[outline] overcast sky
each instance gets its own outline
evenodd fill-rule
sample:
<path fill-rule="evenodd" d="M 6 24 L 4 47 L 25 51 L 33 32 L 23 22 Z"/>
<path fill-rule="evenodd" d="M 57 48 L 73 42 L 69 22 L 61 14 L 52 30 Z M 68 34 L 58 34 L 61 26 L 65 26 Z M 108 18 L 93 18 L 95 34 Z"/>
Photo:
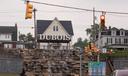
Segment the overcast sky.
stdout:
<path fill-rule="evenodd" d="M 35 4 L 33 2 L 34 7 L 38 10 L 37 13 L 37 19 L 48 20 L 53 20 L 56 16 L 58 19 L 59 20 L 71 20 L 73 25 L 74 35 L 73 42 L 77 42 L 76 41 L 78 37 L 87 38 L 87 36 L 85 30 L 85 29 L 90 27 L 90 25 L 92 25 L 93 18 L 92 16 L 92 12 L 83 11 L 75 10 L 64 8 L 48 6 L 47 5 Z M 29 28 L 33 26 L 33 20 L 25 20 L 25 9 L 26 11 L 25 5 L 23 1 L 24 0 L 0 0 L 0 26 L 14 26 L 15 22 L 16 23 L 18 24 L 18 28 L 21 33 L 25 33 L 25 34 L 29 32 L 34 33 L 33 29 Z M 94 6 L 96 10 L 108 11 L 121 12 L 128 12 L 128 0 L 32 0 L 35 1 L 42 2 L 46 3 L 62 5 L 66 6 L 82 8 L 89 9 L 93 9 Z M 128 15 L 124 15 L 110 14 L 106 14 L 106 26 L 110 26 L 119 28 L 123 28 L 128 30 Z M 99 16 L 102 14 L 100 13 L 96 13 L 97 18 L 96 23 L 99 23 Z"/>

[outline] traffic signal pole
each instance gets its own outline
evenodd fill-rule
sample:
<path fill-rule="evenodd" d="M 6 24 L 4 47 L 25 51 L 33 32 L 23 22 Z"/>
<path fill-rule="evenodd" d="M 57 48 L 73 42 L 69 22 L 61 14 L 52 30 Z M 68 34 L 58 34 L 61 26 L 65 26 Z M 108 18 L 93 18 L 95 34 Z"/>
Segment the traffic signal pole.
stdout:
<path fill-rule="evenodd" d="M 98 49 L 100 49 L 100 40 L 101 34 L 100 25 L 98 29 L 99 30 L 98 37 Z M 95 15 L 95 8 L 93 8 L 93 25 L 95 25 L 95 18 L 96 20 Z M 97 62 L 101 61 L 99 59 L 99 52 L 97 55 Z"/>
<path fill-rule="evenodd" d="M 34 24 L 35 30 L 34 28 L 35 32 L 35 34 L 34 32 L 35 36 L 35 48 L 37 48 L 37 26 L 36 15 L 36 11 L 37 11 L 34 7 L 33 11 L 34 15 L 33 13 L 34 17 Z"/>
<path fill-rule="evenodd" d="M 100 43 L 101 39 L 100 40 L 101 36 L 101 29 L 99 25 L 99 29 L 98 38 L 98 48 L 99 50 L 97 56 L 97 62 L 101 61 L 100 60 L 100 56 L 99 58 L 100 55 L 99 54 L 100 48 L 101 50 L 100 46 L 101 42 Z"/>
<path fill-rule="evenodd" d="M 93 19 L 93 26 L 92 27 L 96 26 L 95 25 L 95 18 L 96 20 L 95 15 L 95 8 L 93 8 L 93 15 L 92 13 Z M 89 40 L 93 43 L 95 42 L 93 37 Z M 92 29 L 91 29 L 92 31 L 94 30 Z"/>
<path fill-rule="evenodd" d="M 104 31 L 105 25 L 105 12 L 102 12 L 102 16 L 101 14 L 100 19 L 99 29 L 98 38 L 98 45 L 99 51 L 97 57 L 97 59 L 98 63 L 100 60 L 100 53 L 99 52 L 102 50 L 101 45 L 101 33 L 103 29 Z"/>
<path fill-rule="evenodd" d="M 93 25 L 95 25 L 95 8 L 93 8 Z"/>

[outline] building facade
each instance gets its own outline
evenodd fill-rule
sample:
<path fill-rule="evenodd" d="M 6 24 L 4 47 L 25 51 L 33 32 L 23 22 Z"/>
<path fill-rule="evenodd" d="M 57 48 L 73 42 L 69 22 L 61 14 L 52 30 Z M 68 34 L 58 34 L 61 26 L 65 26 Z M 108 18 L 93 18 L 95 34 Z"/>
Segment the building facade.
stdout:
<path fill-rule="evenodd" d="M 40 45 L 40 47 L 39 45 L 40 49 L 49 49 L 47 48 L 52 49 L 66 49 L 70 47 L 71 43 L 72 37 L 74 34 L 73 35 L 73 30 L 71 21 L 60 21 L 56 18 L 53 20 L 37 20 L 37 31 L 38 37 L 37 35 L 37 40 Z"/>
<path fill-rule="evenodd" d="M 128 30 L 122 29 L 118 29 L 114 27 L 113 28 L 109 27 L 109 28 L 104 30 L 104 31 L 101 32 L 101 36 L 100 41 L 98 40 L 98 36 L 97 39 L 96 43 L 95 41 L 96 45 L 98 45 L 98 42 L 100 42 L 100 47 L 103 48 L 108 48 L 121 49 L 128 49 Z"/>
<path fill-rule="evenodd" d="M 16 26 L 0 26 L 0 47 L 7 48 L 24 48 L 24 47 L 23 43 L 19 42 L 17 42 L 17 36 L 18 38 L 17 33 L 18 30 L 17 29 L 17 24 L 14 25 Z"/>

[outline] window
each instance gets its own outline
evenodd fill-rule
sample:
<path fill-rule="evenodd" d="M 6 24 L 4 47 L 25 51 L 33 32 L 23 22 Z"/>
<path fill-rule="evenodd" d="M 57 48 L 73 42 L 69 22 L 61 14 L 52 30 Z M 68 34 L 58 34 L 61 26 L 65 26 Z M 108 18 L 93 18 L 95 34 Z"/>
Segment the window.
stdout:
<path fill-rule="evenodd" d="M 128 36 L 128 31 L 125 31 L 125 36 Z"/>
<path fill-rule="evenodd" d="M 117 42 L 117 38 L 115 38 L 115 45 Z"/>
<path fill-rule="evenodd" d="M 120 35 L 120 31 L 116 31 L 116 35 Z"/>
<path fill-rule="evenodd" d="M 56 26 L 56 31 L 58 31 L 58 26 Z"/>
<path fill-rule="evenodd" d="M 9 48 L 9 44 L 7 44 L 7 48 Z"/>
<path fill-rule="evenodd" d="M 11 36 L 9 34 L 5 34 L 5 38 L 7 39 Z"/>
<path fill-rule="evenodd" d="M 55 26 L 53 26 L 53 31 L 55 31 Z"/>
<path fill-rule="evenodd" d="M 121 31 L 121 35 L 123 35 L 123 31 Z"/>
<path fill-rule="evenodd" d="M 128 39 L 126 38 L 124 38 L 124 44 L 127 44 L 128 43 Z"/>
<path fill-rule="evenodd" d="M 121 38 L 115 38 L 115 44 L 121 44 Z"/>
<path fill-rule="evenodd" d="M 107 43 L 111 43 L 112 45 L 112 38 L 107 38 Z"/>
<path fill-rule="evenodd" d="M 111 35 L 111 31 L 108 31 L 108 35 Z"/>
<path fill-rule="evenodd" d="M 53 26 L 53 31 L 58 31 L 58 26 Z"/>
<path fill-rule="evenodd" d="M 9 35 L 8 33 L 8 37 L 9 39 Z"/>
<path fill-rule="evenodd" d="M 108 42 L 108 37 L 107 39 L 107 44 Z"/>
<path fill-rule="evenodd" d="M 111 40 L 111 45 L 113 41 L 112 42 L 112 37 Z"/>

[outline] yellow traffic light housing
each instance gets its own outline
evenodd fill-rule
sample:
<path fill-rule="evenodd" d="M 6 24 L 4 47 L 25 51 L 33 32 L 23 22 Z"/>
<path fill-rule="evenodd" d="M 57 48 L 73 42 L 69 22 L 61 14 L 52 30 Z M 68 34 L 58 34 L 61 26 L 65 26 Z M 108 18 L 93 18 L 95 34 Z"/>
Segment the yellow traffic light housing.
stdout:
<path fill-rule="evenodd" d="M 28 2 L 26 4 L 26 14 L 25 19 L 31 19 L 32 18 L 33 6 L 33 5 Z"/>

